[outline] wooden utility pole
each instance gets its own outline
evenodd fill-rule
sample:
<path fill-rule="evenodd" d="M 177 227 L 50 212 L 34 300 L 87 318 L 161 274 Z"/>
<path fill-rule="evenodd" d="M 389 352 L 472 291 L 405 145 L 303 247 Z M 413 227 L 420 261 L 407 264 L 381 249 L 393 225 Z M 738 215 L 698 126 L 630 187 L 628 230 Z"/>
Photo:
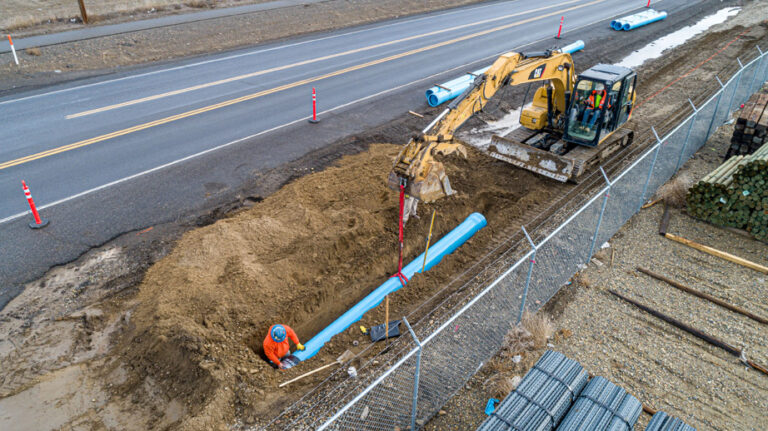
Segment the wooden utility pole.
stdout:
<path fill-rule="evenodd" d="M 81 16 L 83 23 L 87 24 L 88 22 L 88 18 L 85 5 L 83 0 L 78 0 Z"/>

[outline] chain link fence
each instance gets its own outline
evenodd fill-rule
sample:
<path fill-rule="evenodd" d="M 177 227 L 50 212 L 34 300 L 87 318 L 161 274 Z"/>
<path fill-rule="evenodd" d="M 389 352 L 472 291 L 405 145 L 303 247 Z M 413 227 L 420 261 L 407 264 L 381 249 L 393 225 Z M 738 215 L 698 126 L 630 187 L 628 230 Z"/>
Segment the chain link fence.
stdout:
<path fill-rule="evenodd" d="M 618 173 L 610 176 L 601 166 L 600 171 L 604 185 L 548 235 L 537 243 L 525 231 L 525 239 L 511 246 L 472 280 L 457 291 L 465 295 L 448 297 L 437 309 L 457 311 L 442 318 L 434 311 L 412 326 L 405 320 L 411 336 L 402 336 L 387 349 L 360 366 L 356 378 L 349 377 L 344 369 L 335 372 L 320 387 L 306 395 L 263 429 L 320 430 L 373 430 L 390 431 L 420 428 L 489 360 L 498 352 L 511 325 L 519 322 L 524 310 L 536 311 L 559 291 L 577 271 L 585 267 L 597 248 L 609 240 L 672 175 L 706 142 L 713 131 L 730 118 L 730 114 L 768 79 L 768 56 L 758 48 L 759 55 L 747 64 L 739 63 L 738 71 L 724 84 L 717 78 L 719 89 L 699 107 L 689 100 L 693 112 L 663 137 L 652 128 L 653 139 L 640 156 Z M 494 280 L 488 284 L 477 280 Z"/>

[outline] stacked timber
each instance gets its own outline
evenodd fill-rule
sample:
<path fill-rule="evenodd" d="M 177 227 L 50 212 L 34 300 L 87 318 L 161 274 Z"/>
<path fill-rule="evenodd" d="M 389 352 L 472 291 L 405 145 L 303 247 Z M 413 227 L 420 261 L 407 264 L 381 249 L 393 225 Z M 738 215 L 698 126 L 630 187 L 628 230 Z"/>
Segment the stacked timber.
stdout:
<path fill-rule="evenodd" d="M 726 153 L 725 160 L 736 155 L 748 155 L 752 154 L 759 148 L 768 141 L 768 94 L 760 93 L 756 93 L 751 96 L 749 100 L 745 105 L 736 121 L 733 135 L 731 139 L 731 145 Z"/>
<path fill-rule="evenodd" d="M 761 241 L 768 242 L 768 144 L 765 144 L 751 155 L 732 157 L 692 187 L 687 196 L 688 212 L 693 216 L 717 225 L 747 230 Z"/>

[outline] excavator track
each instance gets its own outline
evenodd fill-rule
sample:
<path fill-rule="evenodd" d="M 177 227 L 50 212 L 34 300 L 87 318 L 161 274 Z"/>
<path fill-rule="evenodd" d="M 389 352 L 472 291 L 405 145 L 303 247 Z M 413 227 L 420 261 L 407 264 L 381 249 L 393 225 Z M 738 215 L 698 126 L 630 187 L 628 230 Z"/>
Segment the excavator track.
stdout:
<path fill-rule="evenodd" d="M 541 149 L 532 146 L 527 143 L 542 133 L 524 128 L 519 128 L 505 136 L 493 135 L 491 144 L 488 149 L 488 155 L 495 158 L 561 182 L 578 182 L 579 177 L 596 166 L 600 164 L 617 151 L 631 144 L 633 137 L 633 132 L 628 129 L 620 129 L 615 132 L 597 147 L 576 146 L 564 154 L 560 155 Z M 559 141 L 563 146 L 566 143 Z"/>

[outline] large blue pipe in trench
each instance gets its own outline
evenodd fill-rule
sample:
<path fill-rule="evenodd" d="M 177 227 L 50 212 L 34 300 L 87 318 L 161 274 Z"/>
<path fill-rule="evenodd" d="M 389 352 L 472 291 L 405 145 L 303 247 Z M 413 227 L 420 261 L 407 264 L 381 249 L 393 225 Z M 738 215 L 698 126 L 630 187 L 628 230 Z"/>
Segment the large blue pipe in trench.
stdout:
<path fill-rule="evenodd" d="M 429 88 L 426 92 L 426 97 L 429 105 L 435 107 L 447 101 L 455 98 L 462 94 L 474 81 L 476 76 L 480 75 L 486 72 L 491 67 L 488 66 L 442 84 Z M 557 51 L 570 54 L 584 49 L 585 43 L 581 40 L 578 41 L 556 50 Z"/>
<path fill-rule="evenodd" d="M 294 352 L 294 356 L 303 361 L 312 357 L 335 335 L 345 330 L 354 323 L 360 320 L 364 313 L 377 306 L 388 295 L 404 287 L 398 278 L 394 277 L 389 279 L 311 339 L 305 343 L 305 350 Z M 472 213 L 467 219 L 429 248 L 425 268 L 425 272 L 441 261 L 443 257 L 453 252 L 487 224 L 485 217 L 478 213 Z M 410 280 L 413 275 L 421 271 L 424 260 L 424 252 L 402 269 L 403 274 Z"/>

